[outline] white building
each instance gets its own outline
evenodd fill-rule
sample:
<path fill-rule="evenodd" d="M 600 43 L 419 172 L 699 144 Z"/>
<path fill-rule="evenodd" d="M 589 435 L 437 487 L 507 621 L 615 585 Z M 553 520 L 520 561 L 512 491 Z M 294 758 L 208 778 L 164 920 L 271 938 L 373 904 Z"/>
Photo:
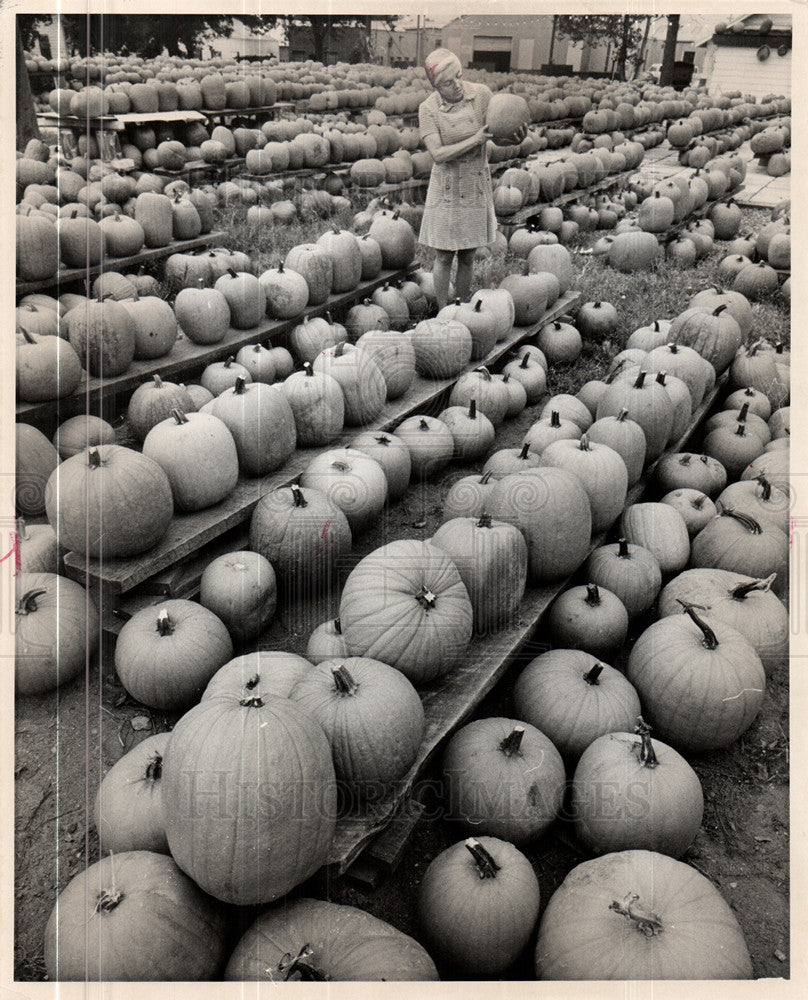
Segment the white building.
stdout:
<path fill-rule="evenodd" d="M 754 14 L 726 22 L 726 30 L 719 33 L 711 32 L 696 43 L 706 48 L 703 72 L 711 97 L 734 92 L 757 99 L 769 94 L 791 97 L 792 53 L 792 17 L 786 14 Z M 761 30 L 767 19 L 772 25 L 768 31 Z"/>

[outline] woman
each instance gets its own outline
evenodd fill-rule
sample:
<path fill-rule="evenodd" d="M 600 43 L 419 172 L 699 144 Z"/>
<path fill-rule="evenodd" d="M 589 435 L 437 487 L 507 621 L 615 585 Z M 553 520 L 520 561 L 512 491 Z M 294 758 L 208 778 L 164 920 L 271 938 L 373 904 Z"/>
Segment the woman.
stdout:
<path fill-rule="evenodd" d="M 486 142 L 492 137 L 485 127 L 485 116 L 492 94 L 487 86 L 463 81 L 460 61 L 450 50 L 438 48 L 425 61 L 425 72 L 435 91 L 419 107 L 419 126 L 422 142 L 434 159 L 419 237 L 421 243 L 436 250 L 433 278 L 438 309 L 447 304 L 452 260 L 457 253 L 456 295 L 464 302 L 470 298 L 473 263 L 476 249 L 493 242 L 497 233 L 491 179 L 487 161 Z M 507 144 L 520 142 L 528 130 L 524 125 Z"/>

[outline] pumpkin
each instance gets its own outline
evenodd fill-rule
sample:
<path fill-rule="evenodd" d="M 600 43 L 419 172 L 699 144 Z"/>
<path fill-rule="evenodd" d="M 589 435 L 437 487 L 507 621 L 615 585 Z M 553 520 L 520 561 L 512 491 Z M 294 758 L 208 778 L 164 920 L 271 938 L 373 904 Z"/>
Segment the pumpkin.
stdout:
<path fill-rule="evenodd" d="M 310 982 L 314 981 L 379 982 L 437 981 L 438 974 L 430 957 L 419 943 L 384 921 L 357 907 L 306 898 L 296 898 L 264 911 L 244 934 L 231 956 L 224 973 L 225 980 L 240 982 Z"/>
<path fill-rule="evenodd" d="M 495 439 L 495 428 L 485 413 L 478 413 L 476 400 L 472 398 L 467 406 L 451 406 L 441 412 L 438 419 L 448 427 L 454 440 L 454 459 L 471 460 L 481 457 L 488 452 Z"/>
<path fill-rule="evenodd" d="M 370 329 L 363 333 L 357 341 L 356 346 L 369 354 L 379 367 L 384 377 L 387 389 L 387 399 L 391 400 L 401 397 L 410 387 L 415 377 L 415 352 L 408 334 L 389 330 L 385 326 L 378 329 Z"/>
<path fill-rule="evenodd" d="M 272 650 L 261 649 L 256 652 L 237 656 L 220 667 L 209 681 L 200 701 L 229 693 L 241 698 L 258 698 L 270 695 L 280 698 L 287 698 L 294 685 L 311 670 L 312 664 L 301 656 Z"/>
<path fill-rule="evenodd" d="M 645 716 L 662 739 L 683 752 L 701 752 L 729 746 L 748 729 L 759 711 L 765 691 L 765 673 L 760 659 L 753 646 L 741 633 L 722 622 L 708 623 L 697 615 L 693 605 L 685 604 L 685 614 L 661 618 L 639 636 L 629 655 L 627 675 L 638 691 L 643 704 Z"/>
<path fill-rule="evenodd" d="M 264 271 L 258 279 L 266 297 L 266 311 L 269 316 L 280 319 L 298 316 L 305 308 L 308 302 L 309 294 L 308 284 L 305 277 L 293 269 L 284 267 L 283 263 L 279 263 L 277 267 Z"/>
<path fill-rule="evenodd" d="M 631 728 L 640 710 L 640 701 L 634 688 L 619 671 L 608 665 L 597 661 L 587 652 L 570 649 L 554 649 L 535 658 L 520 673 L 514 685 L 513 702 L 518 717 L 530 723 L 547 736 L 565 759 L 574 762 L 597 737 L 605 733 Z"/>
<path fill-rule="evenodd" d="M 144 234 L 144 243 L 147 248 L 158 248 L 166 246 L 173 241 L 173 209 L 171 199 L 164 194 L 145 191 L 138 194 L 135 200 L 134 215 L 135 220 L 142 227 Z"/>
<path fill-rule="evenodd" d="M 570 323 L 564 323 L 557 320 L 542 327 L 538 335 L 538 345 L 545 355 L 550 364 L 567 363 L 574 362 L 580 356 L 582 349 L 582 342 L 581 335 L 577 328 Z"/>
<path fill-rule="evenodd" d="M 170 382 L 163 382 L 159 375 L 154 375 L 151 381 L 141 384 L 132 395 L 127 410 L 127 420 L 133 434 L 138 441 L 143 442 L 150 431 L 157 424 L 169 418 L 175 408 L 182 412 L 194 410 L 193 402 L 187 391 L 180 386 Z"/>
<path fill-rule="evenodd" d="M 427 319 L 417 323 L 411 334 L 411 341 L 415 354 L 415 365 L 417 373 L 425 378 L 434 379 L 454 378 L 465 368 L 471 357 L 473 345 L 471 333 L 467 327 L 458 321 L 450 320 Z"/>
<path fill-rule="evenodd" d="M 172 710 L 188 708 L 197 701 L 211 676 L 232 657 L 232 642 L 224 624 L 213 612 L 195 602 L 183 599 L 167 600 L 158 606 L 144 608 L 128 619 L 119 635 L 115 650 L 115 667 L 122 684 L 132 697 L 153 708 Z"/>
<path fill-rule="evenodd" d="M 600 379 L 594 379 L 588 381 L 583 384 L 576 394 L 576 398 L 583 402 L 591 414 L 593 421 L 595 420 L 598 405 L 603 394 L 608 386 L 607 382 Z M 643 436 L 643 451 L 644 449 L 644 434 Z"/>
<path fill-rule="evenodd" d="M 443 509 L 443 522 L 459 517 L 473 517 L 479 519 L 486 511 L 486 503 L 495 482 L 489 472 L 482 475 L 465 476 L 454 482 L 444 500 Z"/>
<path fill-rule="evenodd" d="M 373 523 L 382 511 L 387 497 L 387 481 L 383 468 L 376 461 L 360 451 L 350 448 L 338 448 L 320 454 L 309 463 L 299 480 L 300 487 L 305 490 L 311 488 L 325 494 L 331 502 L 344 513 L 353 534 L 363 531 Z"/>
<path fill-rule="evenodd" d="M 675 376 L 684 381 L 690 391 L 693 409 L 704 400 L 715 384 L 716 374 L 711 364 L 694 350 L 685 345 L 667 344 L 667 345 L 653 349 L 642 366 L 652 375 L 663 371 L 669 376 Z"/>
<path fill-rule="evenodd" d="M 211 412 L 227 426 L 233 436 L 238 453 L 240 471 L 246 476 L 260 476 L 276 470 L 284 464 L 296 448 L 296 432 L 294 415 L 285 395 L 279 387 L 258 383 L 248 383 L 240 377 L 233 388 L 227 390 L 214 400 Z"/>
<path fill-rule="evenodd" d="M 680 572 L 687 564 L 690 554 L 690 539 L 685 522 L 680 514 L 669 504 L 651 503 L 636 503 L 627 507 L 622 516 L 621 532 L 628 542 L 640 546 L 653 554 L 658 562 L 662 574 L 666 576 Z"/>
<path fill-rule="evenodd" d="M 399 290 L 385 283 L 383 287 L 375 289 L 371 300 L 373 304 L 383 309 L 388 317 L 388 328 L 398 331 L 404 331 L 410 324 L 410 316 L 407 301 Z"/>
<path fill-rule="evenodd" d="M 678 511 L 684 522 L 691 540 L 716 514 L 716 507 L 712 500 L 704 493 L 698 490 L 690 488 L 680 488 L 669 492 L 662 496 L 660 502 L 671 506 Z"/>
<path fill-rule="evenodd" d="M 307 447 L 327 445 L 333 441 L 341 434 L 344 424 L 345 402 L 340 384 L 331 375 L 314 370 L 309 362 L 305 362 L 303 372 L 293 372 L 281 385 L 294 415 L 298 447 Z"/>
<path fill-rule="evenodd" d="M 107 856 L 76 875 L 59 895 L 45 928 L 44 958 L 49 980 L 57 982 L 156 982 L 209 980 L 217 975 L 227 955 L 227 924 L 223 912 L 164 854 L 137 849 Z"/>
<path fill-rule="evenodd" d="M 635 485 L 640 479 L 645 462 L 646 448 L 644 431 L 637 422 L 628 418 L 628 410 L 624 409 L 616 415 L 601 417 L 593 422 L 587 431 L 587 436 L 590 442 L 609 446 L 621 456 L 626 466 L 628 487 Z"/>
<path fill-rule="evenodd" d="M 550 739 L 532 725 L 506 718 L 483 718 L 465 725 L 453 735 L 444 752 L 442 767 L 448 818 L 466 832 L 498 837 L 517 845 L 523 845 L 535 840 L 548 830 L 561 808 L 565 777 L 563 760 Z"/>
<path fill-rule="evenodd" d="M 651 324 L 636 329 L 629 337 L 626 343 L 626 348 L 636 348 L 648 352 L 657 347 L 663 346 L 669 342 L 668 334 L 672 320 L 654 320 Z"/>
<path fill-rule="evenodd" d="M 529 443 L 525 442 L 520 448 L 511 448 L 499 450 L 490 455 L 483 468 L 483 473 L 488 473 L 494 480 L 500 480 L 508 476 L 520 473 L 528 469 L 537 468 L 540 464 L 540 457 L 531 451 Z"/>
<path fill-rule="evenodd" d="M 449 427 L 438 418 L 416 415 L 403 421 L 394 432 L 395 436 L 404 442 L 410 451 L 412 477 L 421 480 L 434 477 L 446 467 L 454 455 L 455 445 L 453 434 Z"/>
<path fill-rule="evenodd" d="M 764 261 L 760 261 L 756 264 L 749 264 L 740 269 L 735 276 L 732 283 L 732 290 L 742 294 L 751 301 L 758 301 L 777 291 L 779 287 L 779 279 L 776 270 Z"/>
<path fill-rule="evenodd" d="M 382 257 L 381 248 L 378 242 L 366 233 L 359 241 L 359 247 L 362 260 L 361 281 L 369 281 L 375 279 L 380 273 L 382 269 Z"/>
<path fill-rule="evenodd" d="M 585 750 L 576 767 L 572 785 L 571 810 L 578 840 L 593 854 L 606 854 L 614 851 L 639 850 L 657 851 L 675 858 L 681 857 L 694 841 L 703 819 L 704 799 L 701 784 L 694 770 L 676 750 L 650 737 L 650 729 L 640 720 L 634 732 L 613 732 L 599 737 Z M 603 789 L 609 789 L 610 806 L 607 812 L 603 806 Z"/>
<path fill-rule="evenodd" d="M 17 526 L 16 535 L 18 547 L 18 561 L 17 572 L 29 574 L 36 573 L 58 573 L 60 569 L 60 557 L 58 543 L 55 532 L 49 524 L 33 524 L 29 526 L 22 518 L 17 518 Z"/>
<path fill-rule="evenodd" d="M 721 304 L 726 304 L 728 312 L 735 318 L 739 325 L 744 339 L 750 334 L 753 324 L 753 316 L 751 304 L 745 296 L 737 290 L 725 291 L 719 288 L 713 287 L 702 290 L 689 301 L 689 307 L 701 306 L 711 311 Z"/>
<path fill-rule="evenodd" d="M 595 340 L 610 336 L 618 327 L 619 319 L 616 308 L 610 303 L 598 301 L 584 303 L 579 308 L 576 315 L 577 328 L 584 339 Z"/>
<path fill-rule="evenodd" d="M 147 737 L 122 756 L 105 775 L 96 794 L 93 806 L 93 823 L 98 833 L 100 850 L 104 854 L 117 854 L 128 851 L 148 851 L 168 853 L 161 793 L 162 757 L 170 734 L 166 732 Z"/>
<path fill-rule="evenodd" d="M 199 510 L 217 504 L 232 492 L 238 480 L 238 454 L 232 435 L 226 425 L 212 414 L 192 413 L 186 415 L 176 407 L 169 418 L 154 425 L 143 441 L 143 454 L 162 467 L 168 478 L 176 508 L 185 511 Z"/>
<path fill-rule="evenodd" d="M 102 262 L 105 253 L 104 232 L 95 220 L 72 215 L 61 219 L 58 227 L 59 239 L 59 258 L 61 267 L 72 268 L 94 267 Z"/>
<path fill-rule="evenodd" d="M 356 341 L 368 331 L 386 331 L 390 329 L 390 316 L 384 308 L 369 299 L 365 299 L 362 303 L 356 304 L 349 309 L 345 318 L 345 326 L 352 341 Z"/>
<path fill-rule="evenodd" d="M 112 444 L 94 447 L 65 460 L 52 473 L 46 488 L 46 510 L 49 522 L 58 530 L 60 544 L 67 549 L 95 558 L 113 559 L 133 556 L 149 550 L 163 537 L 171 521 L 174 507 L 170 483 L 164 471 L 155 461 L 129 448 Z"/>
<path fill-rule="evenodd" d="M 402 497 L 409 486 L 411 475 L 411 457 L 408 447 L 402 439 L 390 434 L 367 431 L 351 439 L 351 449 L 362 452 L 379 463 L 385 473 L 387 484 L 387 493 L 389 501 Z"/>
<path fill-rule="evenodd" d="M 260 324 L 266 312 L 266 294 L 257 277 L 247 272 L 237 273 L 232 267 L 214 282 L 214 289 L 223 295 L 229 308 L 231 326 L 240 330 L 253 328 Z"/>
<path fill-rule="evenodd" d="M 312 632 L 307 643 L 306 656 L 311 663 L 316 665 L 327 660 L 335 660 L 345 658 L 349 656 L 347 645 L 342 634 L 339 618 L 326 621 L 317 626 Z"/>
<path fill-rule="evenodd" d="M 767 396 L 761 391 L 750 386 L 731 392 L 724 401 L 725 410 L 740 411 L 746 406 L 747 412 L 756 415 L 766 422 L 770 419 L 772 412 L 771 404 Z"/>
<path fill-rule="evenodd" d="M 570 588 L 558 596 L 549 609 L 547 624 L 554 646 L 582 650 L 599 659 L 608 659 L 621 647 L 627 636 L 629 620 L 627 611 L 621 600 L 609 590 L 592 583 L 587 585 Z"/>
<path fill-rule="evenodd" d="M 529 451 L 540 457 L 546 447 L 554 441 L 563 439 L 580 440 L 582 432 L 579 425 L 570 419 L 561 419 L 558 410 L 552 409 L 550 414 L 542 417 L 529 428 L 524 439 L 524 444 L 528 445 Z"/>
<path fill-rule="evenodd" d="M 296 325 L 290 333 L 289 342 L 295 356 L 304 362 L 314 362 L 321 352 L 336 346 L 339 342 L 339 337 L 330 323 L 323 317 L 311 317 L 307 315 L 300 324 Z"/>
<path fill-rule="evenodd" d="M 230 329 L 231 317 L 227 300 L 222 292 L 213 288 L 195 287 L 188 287 L 180 290 L 175 299 L 174 308 L 177 321 L 187 337 L 195 344 L 206 345 L 218 343 L 226 337 Z"/>
<path fill-rule="evenodd" d="M 71 344 L 57 336 L 39 336 L 23 330 L 20 334 L 23 342 L 18 342 L 16 349 L 16 387 L 17 397 L 24 402 L 32 403 L 59 399 L 74 394 L 82 379 L 82 367 L 78 354 Z"/>
<path fill-rule="evenodd" d="M 205 699 L 181 717 L 172 732 L 163 760 L 163 787 L 168 845 L 176 862 L 207 893 L 226 902 L 242 905 L 272 902 L 317 871 L 327 859 L 334 832 L 336 805 L 336 786 L 329 745 L 321 727 L 286 699 L 225 692 Z"/>
<path fill-rule="evenodd" d="M 101 378 L 110 378 L 124 373 L 130 366 L 134 357 L 137 337 L 136 326 L 125 307 L 113 301 L 95 302 L 90 300 L 85 307 L 71 310 L 65 317 L 68 339 L 89 374 Z"/>
<path fill-rule="evenodd" d="M 59 240 L 57 227 L 47 219 L 33 216 L 28 217 L 17 215 L 15 219 L 16 233 L 16 273 L 18 281 L 43 281 L 53 277 L 57 272 L 59 265 Z"/>
<path fill-rule="evenodd" d="M 703 444 L 704 453 L 720 462 L 726 471 L 729 478 L 736 479 L 760 453 L 766 442 L 760 438 L 745 420 L 736 420 L 733 425 L 723 424 L 716 426 L 706 434 Z"/>
<path fill-rule="evenodd" d="M 560 294 L 566 293 L 572 285 L 575 279 L 575 274 L 572 264 L 571 256 L 568 250 L 560 244 L 547 244 L 535 246 L 527 256 L 528 274 L 547 272 L 553 274 L 558 279 Z"/>
<path fill-rule="evenodd" d="M 321 725 L 331 745 L 336 776 L 348 796 L 382 795 L 389 787 L 407 774 L 420 748 L 425 728 L 424 710 L 418 692 L 401 672 L 377 660 L 363 657 L 348 657 L 325 661 L 311 669 L 292 689 L 289 698 Z"/>
<path fill-rule="evenodd" d="M 224 624 L 236 645 L 243 645 L 258 638 L 274 617 L 277 601 L 277 588 L 274 568 L 263 555 L 249 550 L 222 554 L 206 566 L 201 577 L 199 603 L 215 614 Z"/>
<path fill-rule="evenodd" d="M 416 236 L 410 224 L 396 211 L 391 213 L 384 211 L 374 216 L 367 235 L 378 243 L 382 254 L 382 267 L 388 269 L 399 269 L 407 267 L 414 260 L 416 251 Z"/>
<path fill-rule="evenodd" d="M 690 453 L 669 452 L 661 457 L 654 470 L 654 476 L 661 491 L 666 492 L 681 488 L 689 488 L 699 490 L 712 499 L 718 496 L 727 483 L 727 474 L 720 462 L 709 456 Z"/>
<path fill-rule="evenodd" d="M 575 475 L 583 485 L 590 502 L 592 513 L 592 532 L 596 534 L 608 528 L 619 515 L 626 502 L 628 474 L 625 463 L 620 455 L 609 446 L 590 442 L 585 433 L 579 440 L 561 439 L 551 443 L 542 451 L 539 461 L 540 465 L 563 469 Z"/>
<path fill-rule="evenodd" d="M 628 543 L 624 537 L 617 542 L 599 547 L 592 552 L 587 560 L 584 572 L 587 579 L 612 592 L 621 600 L 631 619 L 640 616 L 651 608 L 661 587 L 661 570 L 655 556 L 649 551 L 638 545 Z"/>
<path fill-rule="evenodd" d="M 679 442 L 687 439 L 691 423 L 693 403 L 689 388 L 685 382 L 677 377 L 659 371 L 656 376 L 656 380 L 666 391 L 671 401 L 673 412 L 673 420 L 669 442 L 675 446 Z"/>
<path fill-rule="evenodd" d="M 491 517 L 514 525 L 522 531 L 528 546 L 528 570 L 531 581 L 537 583 L 566 577 L 578 568 L 589 550 L 591 530 L 591 509 L 587 493 L 577 477 L 562 469 L 544 467 L 506 476 L 495 484 L 487 501 L 486 511 Z"/>
<path fill-rule="evenodd" d="M 444 521 L 432 537 L 431 543 L 447 552 L 454 563 L 465 586 L 472 604 L 475 630 L 484 634 L 502 627 L 516 615 L 524 593 L 526 583 L 528 554 L 525 539 L 514 525 L 493 521 L 489 515 L 484 514 L 479 519 L 463 518 Z"/>
<path fill-rule="evenodd" d="M 482 288 L 477 290 L 468 303 L 461 303 L 456 306 L 454 315 L 448 317 L 467 326 L 472 336 L 472 360 L 478 360 L 487 356 L 496 343 L 506 338 L 510 333 L 515 321 L 515 302 L 511 293 L 507 287 L 493 288 Z M 534 291 L 543 295 L 543 290 L 539 292 L 539 278 L 535 275 Z"/>
<path fill-rule="evenodd" d="M 138 297 L 137 293 L 133 300 L 124 300 L 122 304 L 134 324 L 135 334 L 135 342 L 134 359 L 139 360 L 151 360 L 165 356 L 170 352 L 178 336 L 178 323 L 174 312 L 169 303 L 155 295 Z"/>
<path fill-rule="evenodd" d="M 727 486 L 717 498 L 716 505 L 747 514 L 761 523 L 771 523 L 788 535 L 791 529 L 790 516 L 791 503 L 789 494 L 785 492 L 782 486 L 778 487 L 769 482 L 765 475 L 761 474 L 753 480 L 741 480 Z"/>
<path fill-rule="evenodd" d="M 314 371 L 330 375 L 340 386 L 344 399 L 344 421 L 346 426 L 364 426 L 373 422 L 383 409 L 386 398 L 386 384 L 383 374 L 371 355 L 360 348 L 341 342 L 332 348 L 325 348 L 314 360 Z"/>
<path fill-rule="evenodd" d="M 503 374 L 514 380 L 518 381 L 524 387 L 528 404 L 535 403 L 543 397 L 546 391 L 547 381 L 546 367 L 531 358 L 530 353 L 526 351 L 522 353 L 521 359 L 508 362 L 503 369 Z"/>
<path fill-rule="evenodd" d="M 629 273 L 650 267 L 661 253 L 660 246 L 655 234 L 638 231 L 621 232 L 616 235 L 610 245 L 607 254 L 608 264 L 625 273 Z"/>
<path fill-rule="evenodd" d="M 528 859 L 512 844 L 494 837 L 472 838 L 449 847 L 430 862 L 418 890 L 417 913 L 421 932 L 427 942 L 453 966 L 472 976 L 495 975 L 507 969 L 517 958 L 532 935 L 538 917 L 540 896 L 538 880 Z"/>
<path fill-rule="evenodd" d="M 258 343 L 242 347 L 235 356 L 236 363 L 246 370 L 250 376 L 249 381 L 261 382 L 272 384 L 276 379 L 276 372 L 272 354 L 270 349 Z"/>
<path fill-rule="evenodd" d="M 115 443 L 115 430 L 111 425 L 99 417 L 89 414 L 83 414 L 68 419 L 58 427 L 53 439 L 53 444 L 62 460 L 70 457 L 94 445 Z"/>
<path fill-rule="evenodd" d="M 669 440 L 673 424 L 673 408 L 670 398 L 662 385 L 646 377 L 646 371 L 640 371 L 635 378 L 630 376 L 613 382 L 603 394 L 597 408 L 597 419 L 609 416 L 619 416 L 626 409 L 628 417 L 642 428 L 646 441 L 646 461 L 652 461 L 660 456 Z"/>
<path fill-rule="evenodd" d="M 788 572 L 789 541 L 787 535 L 771 521 L 759 522 L 749 515 L 734 510 L 728 507 L 721 507 L 716 517 L 706 525 L 693 540 L 691 547 L 690 565 L 695 568 L 708 567 L 728 570 L 756 578 L 768 576 L 774 572 L 779 577 L 777 590 L 781 592 L 786 583 Z"/>
<path fill-rule="evenodd" d="M 235 358 L 232 354 L 224 361 L 210 363 L 204 370 L 200 378 L 201 385 L 215 398 L 227 389 L 234 387 L 238 378 L 242 377 L 247 383 L 252 382 L 251 374 L 246 368 L 235 362 Z"/>
<path fill-rule="evenodd" d="M 509 292 L 513 299 L 514 311 L 514 323 L 518 326 L 531 326 L 539 321 L 547 309 L 548 290 L 544 274 L 512 274 L 506 276 L 500 284 L 500 288 Z M 554 275 L 550 276 L 557 282 Z M 528 256 L 526 251 L 522 256 Z M 481 353 L 477 356 L 485 356 Z"/>
<path fill-rule="evenodd" d="M 742 334 L 741 329 L 735 318 L 727 312 L 727 304 L 721 303 L 711 312 L 700 307 L 688 309 L 674 319 L 669 332 L 669 341 L 691 347 L 712 364 L 718 375 L 722 374 L 730 365 L 742 342 Z"/>
<path fill-rule="evenodd" d="M 461 375 L 452 388 L 449 398 L 449 405 L 455 407 L 467 407 L 473 398 L 476 402 L 476 408 L 479 413 L 484 414 L 495 428 L 504 421 L 509 402 L 509 394 L 500 383 L 493 380 L 490 372 L 485 366 Z"/>
<path fill-rule="evenodd" d="M 389 543 L 365 556 L 349 574 L 342 592 L 339 613 L 343 634 L 351 655 L 378 659 L 398 669 L 414 684 L 425 683 L 446 673 L 460 661 L 471 638 L 473 627 L 473 610 L 469 596 L 455 565 L 443 550 L 427 542 L 407 539 Z"/>
<path fill-rule="evenodd" d="M 665 980 L 750 979 L 753 974 L 751 961 L 737 918 L 716 888 L 693 867 L 657 852 L 632 850 L 616 852 L 576 865 L 551 897 L 540 923 L 535 952 L 536 975 L 540 980 L 639 980 L 656 982 Z M 581 949 L 580 940 L 589 941 L 589 947 Z"/>
<path fill-rule="evenodd" d="M 15 660 L 14 664 L 15 690 L 18 695 L 40 694 L 66 684 L 82 672 L 98 641 L 100 617 L 91 597 L 80 584 L 51 572 L 29 572 L 19 570 L 15 582 L 16 605 L 14 611 L 15 639 Z"/>
<path fill-rule="evenodd" d="M 308 287 L 308 297 L 307 304 L 311 306 L 323 304 L 328 298 L 332 291 L 334 269 L 331 256 L 320 246 L 310 243 L 292 246 L 287 255 L 283 264 L 286 269 L 298 272 L 305 280 Z"/>

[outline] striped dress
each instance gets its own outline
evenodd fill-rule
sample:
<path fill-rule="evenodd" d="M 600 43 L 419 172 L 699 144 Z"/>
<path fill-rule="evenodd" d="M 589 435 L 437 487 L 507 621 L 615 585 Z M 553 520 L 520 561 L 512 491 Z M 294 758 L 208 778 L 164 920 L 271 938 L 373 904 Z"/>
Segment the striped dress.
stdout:
<path fill-rule="evenodd" d="M 492 243 L 497 235 L 491 177 L 488 166 L 486 146 L 483 144 L 465 155 L 445 163 L 433 163 L 419 238 L 421 244 L 437 249 L 453 251 L 480 247 Z M 419 107 L 419 126 L 421 137 L 437 135 L 444 146 L 463 141 L 483 127 L 491 92 L 487 86 L 463 81 L 464 98 L 454 104 L 444 101 L 436 90 Z"/>

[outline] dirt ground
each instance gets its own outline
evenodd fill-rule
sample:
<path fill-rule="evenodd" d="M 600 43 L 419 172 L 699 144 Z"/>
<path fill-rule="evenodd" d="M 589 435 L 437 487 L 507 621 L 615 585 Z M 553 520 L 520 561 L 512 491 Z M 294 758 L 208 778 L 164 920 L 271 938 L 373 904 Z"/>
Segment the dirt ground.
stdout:
<path fill-rule="evenodd" d="M 140 739 L 171 727 L 173 719 L 150 711 L 129 700 L 118 683 L 111 663 L 91 665 L 86 678 L 50 695 L 19 700 L 16 711 L 16 849 L 15 980 L 40 981 L 46 978 L 42 949 L 44 927 L 57 895 L 75 874 L 97 859 L 97 838 L 92 826 L 92 804 L 102 774 Z M 788 663 L 774 670 L 760 716 L 735 747 L 691 759 L 704 787 L 706 806 L 703 827 L 684 860 L 703 873 L 717 886 L 738 917 L 751 953 L 755 978 L 789 976 Z M 414 908 L 418 885 L 430 860 L 459 837 L 440 817 L 418 822 L 399 869 L 370 892 L 348 877 L 319 876 L 297 891 L 360 906 L 417 937 Z M 429 538 L 440 522 L 443 498 L 454 480 L 472 470 L 453 464 L 438 481 L 412 488 L 375 529 L 356 541 L 355 559 L 393 537 Z M 527 852 L 539 877 L 543 907 L 571 867 L 583 859 L 561 823 Z M 309 631 L 332 611 L 318 607 L 307 620 L 279 617 L 257 646 L 304 652 Z M 478 715 L 511 715 L 510 692 L 518 663 L 479 708 Z M 539 413 L 537 405 L 498 430 L 497 447 L 516 446 Z M 531 946 L 503 979 L 534 979 Z M 233 921 L 234 934 L 254 917 L 251 909 Z M 435 957 L 443 978 L 463 978 Z M 425 801 L 427 814 L 435 816 L 437 803 Z M 438 758 L 429 767 L 437 775 Z"/>

